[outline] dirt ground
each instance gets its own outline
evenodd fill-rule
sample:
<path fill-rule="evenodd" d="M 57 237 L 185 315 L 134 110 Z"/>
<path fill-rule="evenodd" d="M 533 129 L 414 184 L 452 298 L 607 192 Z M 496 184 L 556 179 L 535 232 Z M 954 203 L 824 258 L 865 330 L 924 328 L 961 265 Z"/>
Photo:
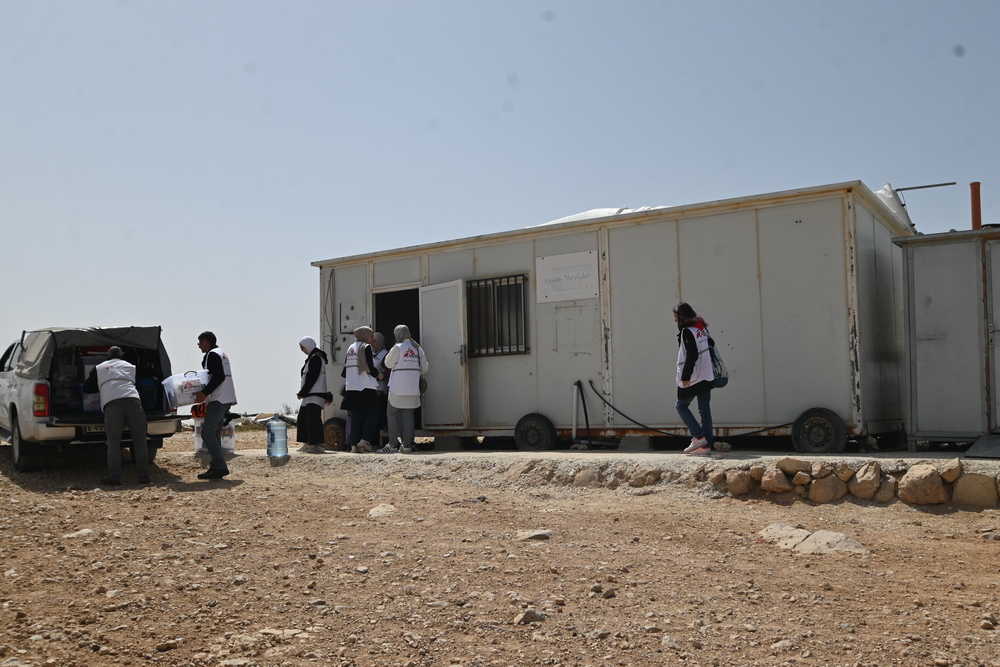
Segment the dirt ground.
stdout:
<path fill-rule="evenodd" d="M 981 538 L 987 528 L 1000 528 L 997 511 L 943 506 L 924 508 L 850 500 L 820 506 L 789 496 L 730 498 L 704 480 L 703 471 L 725 463 L 671 454 L 465 452 L 404 455 L 296 454 L 282 468 L 268 465 L 261 432 L 240 434 L 231 476 L 222 481 L 197 481 L 205 462 L 194 457 L 190 433 L 175 436 L 157 458 L 149 487 L 135 486 L 131 463 L 124 468 L 125 487 L 97 489 L 104 472 L 101 452 L 73 457 L 37 474 L 15 473 L 7 456 L 0 456 L 0 571 L 0 664 L 78 667 L 109 665 L 231 665 L 483 666 L 810 665 L 1000 665 L 997 629 L 1000 541 Z M 799 555 L 761 541 L 757 532 L 774 522 L 845 533 L 865 545 L 869 554 Z M 654 466 L 687 474 L 644 487 L 584 488 L 571 482 L 581 468 Z"/>

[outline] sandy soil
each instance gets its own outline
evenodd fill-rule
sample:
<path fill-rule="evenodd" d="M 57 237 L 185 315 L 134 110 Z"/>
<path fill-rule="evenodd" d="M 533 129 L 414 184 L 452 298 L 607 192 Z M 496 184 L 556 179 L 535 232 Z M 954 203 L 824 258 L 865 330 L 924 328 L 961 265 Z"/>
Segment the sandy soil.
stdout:
<path fill-rule="evenodd" d="M 20 474 L 0 455 L 0 560 L 0 665 L 193 665 L 519 666 L 524 665 L 1000 665 L 998 631 L 988 628 L 999 614 L 1000 541 L 981 538 L 987 528 L 1000 528 L 997 511 L 940 506 L 924 508 L 853 501 L 817 506 L 790 496 L 734 499 L 704 481 L 704 470 L 721 463 L 668 454 L 472 452 L 404 455 L 295 454 L 283 468 L 269 465 L 260 432 L 242 435 L 226 481 L 200 482 L 190 434 L 177 435 L 157 458 L 150 487 L 94 488 L 104 472 L 99 454 L 73 457 L 42 473 Z M 868 548 L 868 555 L 796 555 L 759 540 L 758 532 L 772 522 L 847 533 Z M 678 480 L 641 487 L 581 488 L 571 482 L 584 466 L 654 466 L 685 473 Z M 524 539 L 530 531 L 547 531 L 547 539 Z"/>

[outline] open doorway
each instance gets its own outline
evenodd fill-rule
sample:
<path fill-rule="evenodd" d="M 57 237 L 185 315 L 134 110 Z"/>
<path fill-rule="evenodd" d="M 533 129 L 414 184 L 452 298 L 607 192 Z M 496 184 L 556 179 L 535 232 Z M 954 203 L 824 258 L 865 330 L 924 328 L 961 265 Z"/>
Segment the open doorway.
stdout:
<path fill-rule="evenodd" d="M 419 343 L 420 339 L 419 294 L 419 289 L 409 289 L 397 291 L 377 293 L 373 295 L 374 325 L 374 330 L 382 334 L 387 348 L 391 349 L 395 343 L 394 330 L 397 325 L 404 324 L 408 327 L 412 338 Z M 419 430 L 422 426 L 422 420 L 421 409 L 417 408 L 414 412 L 414 425 Z"/>
<path fill-rule="evenodd" d="M 381 333 L 385 339 L 387 347 L 391 347 L 395 342 L 393 331 L 397 325 L 404 324 L 409 328 L 411 335 L 418 343 L 421 339 L 419 325 L 419 289 L 409 289 L 399 291 L 378 293 L 374 294 L 374 330 Z"/>

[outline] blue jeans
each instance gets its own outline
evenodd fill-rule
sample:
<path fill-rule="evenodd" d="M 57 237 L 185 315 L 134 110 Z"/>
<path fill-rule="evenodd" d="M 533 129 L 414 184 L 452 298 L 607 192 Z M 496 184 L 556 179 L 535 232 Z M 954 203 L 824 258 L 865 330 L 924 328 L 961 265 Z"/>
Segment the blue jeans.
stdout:
<path fill-rule="evenodd" d="M 202 440 L 205 447 L 211 456 L 210 469 L 228 470 L 221 444 L 221 433 L 226 414 L 232 404 L 226 404 L 216 401 L 209 401 L 206 407 L 206 413 L 202 429 Z"/>
<path fill-rule="evenodd" d="M 710 405 L 711 390 L 693 397 L 678 399 L 675 405 L 677 411 L 688 428 L 694 438 L 706 438 L 710 447 L 713 442 L 713 429 Z M 699 413 L 701 417 L 701 424 L 693 415 L 688 405 L 697 397 Z"/>

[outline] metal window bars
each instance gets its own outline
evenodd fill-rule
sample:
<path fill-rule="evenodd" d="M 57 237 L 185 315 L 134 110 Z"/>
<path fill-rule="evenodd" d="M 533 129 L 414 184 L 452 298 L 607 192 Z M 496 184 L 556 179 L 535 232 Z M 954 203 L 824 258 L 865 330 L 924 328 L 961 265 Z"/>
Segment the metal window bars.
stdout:
<path fill-rule="evenodd" d="M 510 355 L 527 353 L 526 299 L 525 295 L 526 275 L 515 275 L 487 279 L 467 281 L 467 295 L 469 354 L 474 357 Z"/>

